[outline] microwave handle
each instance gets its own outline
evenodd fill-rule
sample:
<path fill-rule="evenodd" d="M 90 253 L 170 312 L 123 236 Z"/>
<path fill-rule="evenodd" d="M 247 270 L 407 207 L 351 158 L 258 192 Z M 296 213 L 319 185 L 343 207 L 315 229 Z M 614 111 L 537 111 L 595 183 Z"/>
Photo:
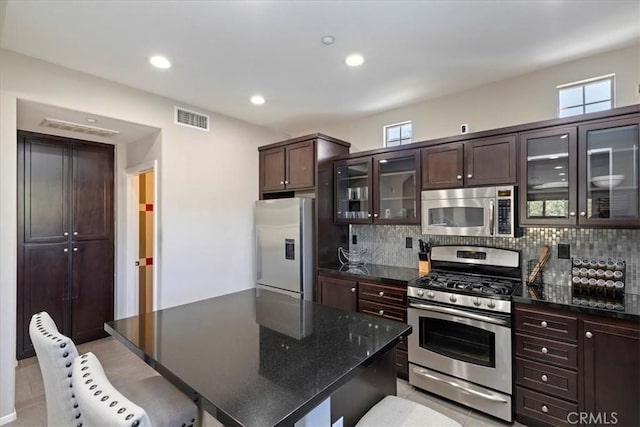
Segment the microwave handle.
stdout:
<path fill-rule="evenodd" d="M 489 211 L 490 217 L 489 221 L 490 225 L 490 235 L 494 237 L 495 227 L 495 203 L 492 199 L 490 202 L 490 213 Z"/>

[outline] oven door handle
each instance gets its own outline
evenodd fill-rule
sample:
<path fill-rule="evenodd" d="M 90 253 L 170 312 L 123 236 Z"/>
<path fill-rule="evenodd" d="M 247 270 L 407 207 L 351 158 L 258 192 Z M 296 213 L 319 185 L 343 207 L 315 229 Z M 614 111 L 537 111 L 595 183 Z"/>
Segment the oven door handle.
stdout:
<path fill-rule="evenodd" d="M 453 308 L 446 307 L 442 307 L 433 305 L 410 303 L 409 306 L 413 308 L 422 309 L 462 317 L 499 325 L 505 326 L 509 325 L 507 321 L 491 317 L 465 311 Z"/>
<path fill-rule="evenodd" d="M 423 376 L 432 380 L 440 382 L 445 383 L 465 393 L 469 394 L 486 399 L 491 401 L 503 403 L 508 404 L 508 401 L 499 397 L 491 395 L 467 388 L 455 382 L 446 380 L 435 376 L 430 374 L 419 368 L 413 368 L 413 372 L 419 375 Z"/>

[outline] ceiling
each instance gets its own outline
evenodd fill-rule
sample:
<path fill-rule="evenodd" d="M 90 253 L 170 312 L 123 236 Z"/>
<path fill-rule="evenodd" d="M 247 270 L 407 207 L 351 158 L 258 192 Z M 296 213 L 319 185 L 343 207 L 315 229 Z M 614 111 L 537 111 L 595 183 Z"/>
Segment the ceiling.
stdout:
<path fill-rule="evenodd" d="M 164 96 L 191 106 L 213 111 L 288 133 L 315 123 L 356 118 L 455 92 L 640 41 L 640 1 L 480 0 L 436 1 L 142 1 L 9 0 L 6 7 L 0 40 L 1 47 Z M 174 64 L 168 71 L 151 68 L 147 59 L 153 54 L 165 54 Z M 366 60 L 360 68 L 350 68 L 343 63 L 347 53 L 360 52 Z M 252 106 L 248 99 L 255 94 L 261 94 L 268 100 L 263 106 Z M 322 45 L 320 38 L 328 33 L 336 39 L 332 46 Z"/>

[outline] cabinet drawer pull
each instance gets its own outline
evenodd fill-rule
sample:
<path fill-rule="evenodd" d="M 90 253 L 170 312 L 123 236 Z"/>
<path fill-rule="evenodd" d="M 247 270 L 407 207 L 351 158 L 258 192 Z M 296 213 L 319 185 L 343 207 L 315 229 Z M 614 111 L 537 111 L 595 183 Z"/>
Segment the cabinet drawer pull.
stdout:
<path fill-rule="evenodd" d="M 548 407 L 545 405 L 544 404 L 541 408 L 542 412 L 547 413 L 548 411 Z"/>
<path fill-rule="evenodd" d="M 592 332 L 588 331 L 585 334 L 586 338 L 591 339 L 593 336 Z"/>
<path fill-rule="evenodd" d="M 377 294 L 381 297 L 385 296 L 384 295 L 384 292 L 382 291 L 381 291 Z"/>
<path fill-rule="evenodd" d="M 352 287 L 351 290 L 352 293 L 355 293 L 356 292 L 356 288 L 354 287 Z"/>
<path fill-rule="evenodd" d="M 546 328 L 548 325 L 546 321 L 543 321 L 540 323 L 541 327 Z"/>
<path fill-rule="evenodd" d="M 379 315 L 383 315 L 384 314 L 384 310 L 379 310 L 378 313 Z"/>
<path fill-rule="evenodd" d="M 541 379 L 543 382 L 547 382 L 548 381 L 548 377 L 547 376 L 543 374 L 541 377 Z"/>
<path fill-rule="evenodd" d="M 548 353 L 548 349 L 546 347 L 542 347 L 541 351 L 543 354 L 547 354 Z"/>

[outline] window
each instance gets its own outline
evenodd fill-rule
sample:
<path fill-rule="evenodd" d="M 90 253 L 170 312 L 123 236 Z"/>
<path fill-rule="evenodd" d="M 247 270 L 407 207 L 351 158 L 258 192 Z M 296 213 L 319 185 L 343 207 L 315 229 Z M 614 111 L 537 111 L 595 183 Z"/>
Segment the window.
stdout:
<path fill-rule="evenodd" d="M 398 123 L 390 125 L 384 126 L 384 146 L 389 147 L 402 145 L 412 143 L 412 124 L 411 120 L 406 122 Z"/>
<path fill-rule="evenodd" d="M 614 74 L 558 86 L 559 114 L 559 118 L 606 110 L 613 108 L 613 92 Z"/>

